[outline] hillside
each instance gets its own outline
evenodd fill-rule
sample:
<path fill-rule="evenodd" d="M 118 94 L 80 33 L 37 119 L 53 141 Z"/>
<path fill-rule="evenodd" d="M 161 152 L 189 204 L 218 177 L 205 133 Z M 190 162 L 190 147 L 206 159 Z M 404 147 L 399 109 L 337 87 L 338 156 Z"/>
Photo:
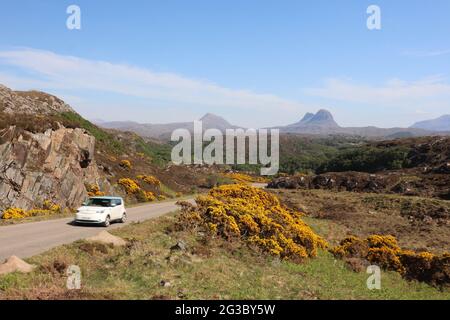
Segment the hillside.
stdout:
<path fill-rule="evenodd" d="M 142 124 L 129 121 L 123 122 L 103 122 L 99 123 L 99 126 L 106 128 L 122 130 L 123 131 L 130 131 L 145 137 L 159 139 L 164 141 L 168 141 L 173 131 L 177 129 L 186 129 L 193 132 L 193 122 L 185 122 L 162 124 Z M 213 114 L 208 113 L 199 119 L 202 123 L 204 130 L 211 129 L 217 129 L 224 131 L 227 129 L 233 129 L 238 127 L 231 124 L 223 118 Z"/>
<path fill-rule="evenodd" d="M 168 165 L 170 160 L 170 146 L 153 141 L 145 140 L 138 135 L 119 131 L 102 129 L 84 119 L 65 103 L 56 97 L 40 92 L 15 92 L 1 85 L 0 90 L 0 211 L 16 207 L 24 210 L 41 209 L 46 200 L 56 204 L 63 210 L 77 208 L 89 194 L 109 194 L 120 195 L 127 198 L 129 202 L 140 202 L 160 198 L 173 197 L 177 194 L 194 192 L 200 186 L 210 184 L 215 175 L 213 168 L 193 168 Z M 148 183 L 146 177 L 154 177 L 158 183 Z M 128 189 L 129 183 L 134 183 L 138 188 Z"/>
<path fill-rule="evenodd" d="M 330 157 L 324 160 L 315 167 L 315 174 L 307 176 L 301 175 L 290 177 L 281 177 L 274 180 L 268 185 L 273 188 L 282 188 L 325 189 L 342 191 L 388 193 L 432 197 L 450 200 L 450 137 L 422 137 L 418 138 L 401 139 L 376 142 L 368 142 L 357 146 L 345 145 L 338 149 L 331 149 Z M 315 157 L 318 163 L 322 157 Z M 295 158 L 298 164 L 299 158 Z M 297 170 L 298 174 L 303 170 Z"/>
<path fill-rule="evenodd" d="M 427 130 L 438 131 L 445 131 L 450 132 L 450 115 L 444 115 L 435 119 L 434 119 L 418 122 L 411 126 L 411 128 L 418 128 Z"/>

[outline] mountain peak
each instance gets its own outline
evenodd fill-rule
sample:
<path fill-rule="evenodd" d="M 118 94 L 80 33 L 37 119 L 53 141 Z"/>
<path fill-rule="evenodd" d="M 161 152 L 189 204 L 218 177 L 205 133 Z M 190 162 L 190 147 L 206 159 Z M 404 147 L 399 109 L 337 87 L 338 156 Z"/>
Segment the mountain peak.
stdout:
<path fill-rule="evenodd" d="M 306 113 L 302 119 L 301 118 L 300 123 L 305 123 L 312 119 L 314 116 L 314 114 L 309 112 L 307 113 Z"/>
<path fill-rule="evenodd" d="M 221 117 L 212 113 L 207 113 L 202 117 L 200 119 L 201 121 L 216 120 L 220 120 L 227 121 L 225 120 Z"/>
<path fill-rule="evenodd" d="M 336 128 L 340 126 L 335 122 L 335 121 L 332 114 L 328 110 L 322 109 L 321 109 L 315 114 L 307 112 L 304 117 L 298 122 L 290 126 L 301 127 L 310 127 L 312 126 L 328 128 Z"/>
<path fill-rule="evenodd" d="M 329 111 L 325 109 L 320 109 L 314 116 L 314 118 L 319 119 L 333 119 L 333 116 L 330 111 Z"/>
<path fill-rule="evenodd" d="M 217 115 L 210 113 L 206 113 L 201 119 L 200 117 L 200 121 L 202 121 L 205 128 L 213 128 L 221 130 L 226 129 L 233 128 L 235 127 L 228 122 L 228 121 L 221 117 Z"/>

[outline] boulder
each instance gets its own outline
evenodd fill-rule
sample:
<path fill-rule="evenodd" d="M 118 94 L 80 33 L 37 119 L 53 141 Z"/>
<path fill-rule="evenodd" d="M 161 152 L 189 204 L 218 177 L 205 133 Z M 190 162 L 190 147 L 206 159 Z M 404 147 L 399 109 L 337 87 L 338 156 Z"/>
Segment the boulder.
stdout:
<path fill-rule="evenodd" d="M 128 243 L 125 240 L 119 237 L 113 235 L 106 231 L 101 231 L 98 235 L 88 238 L 85 240 L 92 242 L 99 242 L 101 243 L 110 244 L 114 246 L 124 246 Z"/>
<path fill-rule="evenodd" d="M 33 271 L 34 269 L 36 267 L 27 263 L 23 260 L 15 256 L 12 256 L 6 260 L 6 262 L 0 265 L 0 275 L 16 272 L 28 273 Z"/>

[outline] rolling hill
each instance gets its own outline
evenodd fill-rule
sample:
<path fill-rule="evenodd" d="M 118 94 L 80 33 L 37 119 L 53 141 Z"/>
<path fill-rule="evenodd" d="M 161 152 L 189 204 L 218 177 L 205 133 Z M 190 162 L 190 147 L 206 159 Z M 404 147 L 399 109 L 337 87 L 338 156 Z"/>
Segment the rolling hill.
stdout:
<path fill-rule="evenodd" d="M 418 128 L 427 130 L 438 131 L 445 131 L 450 132 L 450 115 L 444 115 L 435 119 L 427 120 L 418 122 L 411 126 L 411 128 Z"/>

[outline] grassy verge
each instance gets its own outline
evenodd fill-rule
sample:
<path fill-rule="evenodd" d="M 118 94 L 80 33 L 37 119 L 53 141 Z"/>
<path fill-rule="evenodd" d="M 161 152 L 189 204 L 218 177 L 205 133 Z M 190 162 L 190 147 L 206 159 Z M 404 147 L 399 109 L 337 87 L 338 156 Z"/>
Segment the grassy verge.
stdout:
<path fill-rule="evenodd" d="M 296 264 L 277 260 L 254 251 L 239 243 L 232 243 L 219 239 L 208 239 L 197 233 L 190 231 L 177 231 L 173 228 L 176 218 L 174 214 L 140 223 L 135 223 L 113 231 L 114 234 L 129 240 L 129 245 L 125 248 L 113 248 L 106 246 L 91 244 L 81 241 L 59 247 L 27 260 L 39 267 L 32 274 L 12 274 L 0 277 L 0 299 L 150 299 L 450 299 L 450 291 L 442 291 L 421 283 L 404 281 L 397 273 L 382 272 L 382 289 L 371 291 L 366 288 L 367 274 L 351 272 L 341 261 L 337 261 L 328 252 L 321 252 L 317 258 L 309 260 L 302 264 Z M 65 268 L 73 264 L 78 265 L 82 272 L 82 291 L 69 291 L 65 289 Z M 328 225 L 326 221 L 308 217 L 308 222 L 316 231 L 324 236 L 332 234 L 334 226 Z M 187 244 L 187 250 L 172 251 L 169 249 L 181 239 Z"/>

